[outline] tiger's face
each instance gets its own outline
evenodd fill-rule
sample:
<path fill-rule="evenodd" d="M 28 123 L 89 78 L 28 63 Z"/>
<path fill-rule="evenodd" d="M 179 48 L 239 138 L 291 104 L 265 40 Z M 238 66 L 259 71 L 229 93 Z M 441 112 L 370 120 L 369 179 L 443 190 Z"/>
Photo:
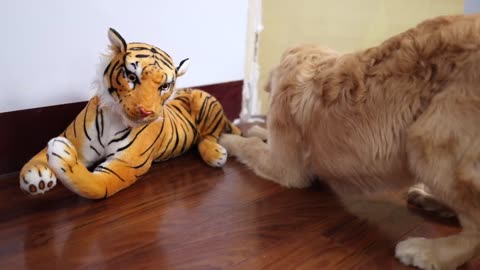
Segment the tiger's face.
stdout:
<path fill-rule="evenodd" d="M 113 57 L 104 71 L 103 78 L 105 83 L 104 87 L 110 96 L 111 102 L 116 107 L 116 111 L 120 113 L 125 124 L 131 127 L 152 122 L 158 118 L 164 105 L 173 94 L 176 79 L 185 73 L 188 66 L 188 59 L 183 60 L 178 67 L 174 66 L 172 58 L 166 53 L 157 47 L 143 43 L 131 43 L 127 44 L 121 36 L 114 30 L 110 29 L 108 34 L 113 52 Z"/>

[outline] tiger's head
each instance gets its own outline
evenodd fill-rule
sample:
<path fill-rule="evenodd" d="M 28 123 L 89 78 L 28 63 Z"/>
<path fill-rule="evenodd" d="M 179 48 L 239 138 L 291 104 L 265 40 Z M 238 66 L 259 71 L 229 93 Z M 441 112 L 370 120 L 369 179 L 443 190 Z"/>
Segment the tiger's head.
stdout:
<path fill-rule="evenodd" d="M 127 43 L 118 32 L 110 28 L 108 32 L 108 37 L 110 41 L 110 54 L 106 55 L 99 73 L 99 89 L 97 95 L 99 96 L 102 106 L 107 106 L 120 115 L 125 125 L 133 127 L 152 122 L 156 120 L 159 116 L 165 103 L 174 94 L 174 90 L 176 79 L 181 76 L 187 71 L 189 60 L 187 59 L 182 60 L 179 65 L 175 67 L 172 59 L 167 53 L 156 47 L 145 43 Z"/>

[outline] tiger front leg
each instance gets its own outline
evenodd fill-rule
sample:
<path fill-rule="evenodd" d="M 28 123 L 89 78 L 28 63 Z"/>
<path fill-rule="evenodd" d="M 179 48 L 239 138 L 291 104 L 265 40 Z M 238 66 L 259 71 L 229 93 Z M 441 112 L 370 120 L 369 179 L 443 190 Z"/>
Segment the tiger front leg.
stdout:
<path fill-rule="evenodd" d="M 19 176 L 20 180 L 20 188 L 24 191 L 32 195 L 36 195 L 43 194 L 51 189 L 56 185 L 57 181 L 56 176 L 49 166 L 46 157 L 46 149 L 43 150 L 30 160 L 22 169 Z"/>
<path fill-rule="evenodd" d="M 80 162 L 78 161 L 77 152 L 74 146 L 66 138 L 58 137 L 53 139 L 48 143 L 47 154 L 49 165 L 62 183 L 70 190 L 83 197 L 91 199 L 97 199 L 109 197 L 132 184 L 145 172 L 151 167 L 151 159 L 140 168 L 123 160 L 117 159 L 108 160 L 97 166 L 95 170 L 91 172 Z"/>
<path fill-rule="evenodd" d="M 201 140 L 198 145 L 198 149 L 201 156 L 204 161 L 209 165 L 213 167 L 222 167 L 226 163 L 227 159 L 227 152 L 225 148 L 216 142 L 215 138 L 211 137 L 208 137 Z"/>

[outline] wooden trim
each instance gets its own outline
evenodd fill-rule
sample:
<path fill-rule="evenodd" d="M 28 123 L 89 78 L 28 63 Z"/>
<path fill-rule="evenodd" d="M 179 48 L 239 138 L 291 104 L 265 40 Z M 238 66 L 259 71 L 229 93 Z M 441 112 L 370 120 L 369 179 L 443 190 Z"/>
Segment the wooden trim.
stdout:
<path fill-rule="evenodd" d="M 49 139 L 61 133 L 74 118 L 86 105 L 86 102 L 81 102 L 38 108 L 10 112 L 0 113 L 0 125 L 2 128 L 0 134 L 0 174 L 8 173 L 20 170 L 23 165 L 35 154 L 46 146 Z M 226 114 L 232 121 L 238 117 L 241 109 L 243 80 L 195 87 L 204 90 L 217 98 L 224 108 Z"/>

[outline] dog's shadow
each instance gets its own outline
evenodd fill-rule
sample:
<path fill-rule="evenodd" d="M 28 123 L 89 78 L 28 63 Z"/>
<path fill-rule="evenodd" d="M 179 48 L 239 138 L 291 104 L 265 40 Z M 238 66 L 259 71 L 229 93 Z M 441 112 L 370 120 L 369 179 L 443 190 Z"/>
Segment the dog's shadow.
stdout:
<path fill-rule="evenodd" d="M 408 203 L 406 199 L 406 190 L 399 190 L 380 193 L 368 196 L 351 197 L 338 195 L 339 200 L 348 212 L 357 217 L 365 220 L 378 228 L 380 232 L 393 241 L 397 241 L 408 236 L 419 236 L 425 233 L 429 236 L 441 237 L 449 234 L 456 233 L 462 229 L 456 216 L 450 217 L 443 217 L 437 213 L 427 211 Z"/>

